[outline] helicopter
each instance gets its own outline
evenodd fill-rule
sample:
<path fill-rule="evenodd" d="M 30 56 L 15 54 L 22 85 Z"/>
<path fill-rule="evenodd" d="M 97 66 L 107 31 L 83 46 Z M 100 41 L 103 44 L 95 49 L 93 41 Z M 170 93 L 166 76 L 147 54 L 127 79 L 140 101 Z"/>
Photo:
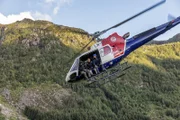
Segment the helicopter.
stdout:
<path fill-rule="evenodd" d="M 97 57 L 97 58 L 100 62 L 100 66 L 99 64 L 98 69 L 100 72 L 100 74 L 105 72 L 106 75 L 99 79 L 99 78 L 93 77 L 98 75 L 95 75 L 89 78 L 96 78 L 95 80 L 93 79 L 93 83 L 96 82 L 107 79 L 107 78 L 111 78 L 109 81 L 108 82 L 113 79 L 112 78 L 113 77 L 120 77 L 126 74 L 124 74 L 118 75 L 121 73 L 126 70 L 130 68 L 132 66 L 128 66 L 124 68 L 121 67 L 125 64 L 119 64 L 123 59 L 135 50 L 150 41 L 169 30 L 174 27 L 180 23 L 180 17 L 174 18 L 172 19 L 168 22 L 156 27 L 150 29 L 146 31 L 129 38 L 130 34 L 129 32 L 121 36 L 116 33 L 111 34 L 111 35 L 104 39 L 100 39 L 99 36 L 114 28 L 115 28 L 135 18 L 143 14 L 148 11 L 153 9 L 162 4 L 166 2 L 166 0 L 163 0 L 159 2 L 131 17 L 109 28 L 99 32 L 95 32 L 94 34 L 90 34 L 86 33 L 85 34 L 92 36 L 92 40 L 90 40 L 88 44 L 83 47 L 71 60 L 75 59 L 73 64 L 66 76 L 65 82 L 76 82 L 84 79 L 85 77 L 81 74 L 80 65 L 81 62 L 85 62 L 88 58 L 91 58 L 95 53 Z M 80 54 L 92 41 L 96 41 L 96 43 L 95 44 L 91 46 L 90 50 L 81 54 Z M 112 68 L 116 68 L 115 67 L 118 69 L 110 74 L 107 71 Z M 124 63 L 127 65 L 127 62 Z"/>

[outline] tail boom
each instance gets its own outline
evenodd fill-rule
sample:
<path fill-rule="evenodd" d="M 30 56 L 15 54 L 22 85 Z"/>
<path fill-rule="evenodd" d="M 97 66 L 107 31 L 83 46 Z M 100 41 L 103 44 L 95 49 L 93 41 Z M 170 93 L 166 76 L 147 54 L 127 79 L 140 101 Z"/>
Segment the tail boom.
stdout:
<path fill-rule="evenodd" d="M 161 25 L 157 27 L 155 27 L 149 30 L 134 36 L 135 37 L 133 37 L 129 39 L 127 39 L 126 44 L 126 55 L 127 55 L 136 49 L 150 41 L 162 34 L 174 27 L 180 23 L 180 17 L 177 18 L 167 23 Z"/>

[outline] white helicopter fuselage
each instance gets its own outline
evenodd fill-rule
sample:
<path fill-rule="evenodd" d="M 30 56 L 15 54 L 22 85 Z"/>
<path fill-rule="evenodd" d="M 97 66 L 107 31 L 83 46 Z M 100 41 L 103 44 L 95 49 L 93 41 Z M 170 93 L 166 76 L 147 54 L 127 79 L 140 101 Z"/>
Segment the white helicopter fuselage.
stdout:
<path fill-rule="evenodd" d="M 66 77 L 66 81 L 69 82 L 72 78 L 76 77 L 75 78 L 80 75 L 79 72 L 79 62 L 80 62 L 82 57 L 87 56 L 87 58 L 92 57 L 92 54 L 96 53 L 98 55 L 101 62 L 100 64 L 103 65 L 106 63 L 107 63 L 114 60 L 118 57 L 122 56 L 123 55 L 125 50 L 126 42 L 123 38 L 116 33 L 114 33 L 107 38 L 102 40 L 102 41 L 96 43 L 92 46 L 91 46 L 90 50 L 82 54 L 78 57 L 75 60 L 73 64 Z M 106 65 L 105 67 L 107 67 Z"/>

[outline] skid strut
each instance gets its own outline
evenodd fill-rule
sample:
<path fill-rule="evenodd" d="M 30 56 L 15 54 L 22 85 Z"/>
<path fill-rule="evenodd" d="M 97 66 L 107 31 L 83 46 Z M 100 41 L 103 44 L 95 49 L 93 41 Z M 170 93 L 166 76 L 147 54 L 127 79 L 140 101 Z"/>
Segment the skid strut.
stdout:
<path fill-rule="evenodd" d="M 115 68 L 111 68 L 108 70 L 106 70 L 100 74 L 97 75 L 90 78 L 88 84 L 87 83 L 86 87 L 95 88 L 96 88 L 109 82 L 111 82 L 115 80 L 117 79 L 115 78 L 119 78 L 125 75 L 125 73 L 124 72 L 130 68 L 132 67 L 130 66 L 128 66 L 126 61 L 125 63 L 119 64 L 114 67 Z"/>

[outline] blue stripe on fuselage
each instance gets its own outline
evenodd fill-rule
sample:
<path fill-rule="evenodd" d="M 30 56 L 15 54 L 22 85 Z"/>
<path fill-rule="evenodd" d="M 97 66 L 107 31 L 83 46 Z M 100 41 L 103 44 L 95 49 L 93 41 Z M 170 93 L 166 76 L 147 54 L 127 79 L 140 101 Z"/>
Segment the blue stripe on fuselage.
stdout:
<path fill-rule="evenodd" d="M 174 27 L 180 23 L 180 17 L 179 17 L 175 19 L 172 23 L 170 22 L 163 24 L 153 29 L 152 28 L 152 32 L 150 28 L 150 31 L 144 32 L 143 33 L 126 40 L 126 47 L 124 52 L 126 52 L 121 56 L 116 58 L 111 61 L 108 62 L 102 65 L 106 68 L 107 68 L 111 67 L 117 64 L 124 58 L 132 52 L 141 46 L 152 40 L 158 36 L 164 33 Z M 101 69 L 100 67 L 99 69 Z"/>

